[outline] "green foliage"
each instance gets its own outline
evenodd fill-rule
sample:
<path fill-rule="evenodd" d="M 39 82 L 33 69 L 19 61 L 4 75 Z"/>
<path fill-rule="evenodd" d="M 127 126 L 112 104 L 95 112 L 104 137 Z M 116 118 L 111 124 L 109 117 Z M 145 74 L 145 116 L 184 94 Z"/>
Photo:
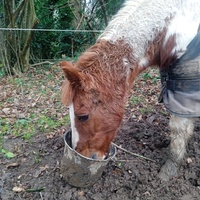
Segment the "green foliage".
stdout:
<path fill-rule="evenodd" d="M 41 161 L 39 153 L 38 153 L 34 151 L 33 150 L 34 160 L 35 164 L 37 164 Z"/>
<path fill-rule="evenodd" d="M 94 20 L 93 19 L 92 24 L 93 22 L 95 27 L 99 27 L 100 29 L 104 29 L 107 25 L 107 23 L 110 19 L 111 21 L 112 16 L 115 15 L 125 1 L 126 0 L 104 0 L 105 12 L 103 12 L 103 10 L 99 0 L 95 0 L 95 1 L 92 0 L 93 4 L 96 4 L 95 15 L 94 13 L 95 17 L 94 18 L 99 20 Z"/>
<path fill-rule="evenodd" d="M 147 105 L 147 106 L 140 109 L 141 114 L 144 115 L 149 112 L 153 112 L 153 106 L 149 105 Z"/>
<path fill-rule="evenodd" d="M 69 124 L 69 117 L 68 115 L 59 120 L 54 116 L 49 116 L 42 114 L 43 115 L 37 117 L 37 115 L 33 114 L 27 119 L 18 119 L 13 123 L 6 119 L 0 119 L 0 150 L 3 155 L 8 158 L 12 158 L 12 153 L 9 151 L 4 149 L 3 146 L 3 140 L 4 136 L 6 136 L 10 135 L 13 137 L 18 137 L 23 139 L 24 140 L 30 140 L 35 134 L 40 133 L 48 133 L 54 131 L 59 127 L 65 124 L 65 125 Z"/>
<path fill-rule="evenodd" d="M 69 117 L 67 116 L 62 120 L 57 121 L 56 118 L 56 116 L 52 116 L 42 115 L 37 119 L 36 124 L 36 125 L 39 130 L 40 131 L 44 132 L 48 132 L 53 130 L 62 125 L 64 123 L 62 122 L 69 123 Z"/>
<path fill-rule="evenodd" d="M 117 165 L 118 168 L 122 168 L 123 166 L 121 162 L 118 162 Z"/>
<path fill-rule="evenodd" d="M 124 1 L 125 0 L 104 0 L 105 12 L 99 0 L 91 0 L 86 2 L 85 0 L 80 0 L 80 2 L 75 0 L 65 1 L 67 0 L 60 0 L 56 1 L 52 0 L 35 0 L 35 6 L 36 12 L 40 22 L 37 28 L 41 29 L 72 30 L 78 29 L 87 30 L 100 30 L 104 29 L 108 22 L 111 18 L 119 9 Z M 100 33 L 84 32 L 57 32 L 51 31 L 49 32 L 35 32 L 34 42 L 32 44 L 32 51 L 35 57 L 42 59 L 48 59 L 61 58 L 61 55 L 65 54 L 68 57 L 76 57 L 81 52 L 85 50 L 89 46 L 94 43 L 99 34 Z"/>
<path fill-rule="evenodd" d="M 150 71 L 143 73 L 142 76 L 144 79 L 144 80 L 148 81 L 146 80 L 151 80 L 152 83 L 155 84 L 160 80 L 160 77 L 157 73 L 156 75 L 153 71 L 153 75 Z"/>
<path fill-rule="evenodd" d="M 52 131 L 63 124 L 69 124 L 69 116 L 65 116 L 62 120 L 57 120 L 56 116 L 48 116 L 44 114 L 43 114 L 38 117 L 35 115 L 33 114 L 29 117 L 31 118 L 23 119 L 18 119 L 13 123 L 14 122 L 9 122 L 9 120 L 5 119 L 0 119 L 0 126 L 1 128 L 0 133 L 0 137 L 4 137 L 3 136 L 8 134 L 13 136 L 17 136 L 21 137 L 26 140 L 31 138 L 33 136 L 38 132 L 40 132 L 47 133 Z"/>
<path fill-rule="evenodd" d="M 39 29 L 73 29 L 72 26 L 72 21 L 74 17 L 73 12 L 66 2 L 66 0 L 60 0 L 56 1 L 48 0 L 39 1 L 41 0 L 36 0 L 35 3 L 36 12 L 40 22 L 38 26 L 36 27 Z M 71 48 L 73 36 L 72 33 L 68 32 L 57 32 L 52 31 L 48 32 L 35 32 L 34 43 L 33 41 L 32 48 L 33 53 L 34 51 L 34 56 L 38 58 L 46 59 L 55 58 L 61 58 L 61 54 L 66 54 L 71 56 Z M 76 40 L 74 45 L 75 47 L 79 45 L 80 45 L 81 39 L 76 45 Z"/>
<path fill-rule="evenodd" d="M 138 96 L 134 97 L 136 96 L 132 96 L 131 95 L 130 100 L 131 105 L 135 105 L 139 103 L 144 101 L 144 99 L 140 96 Z"/>
<path fill-rule="evenodd" d="M 0 62 L 0 78 L 4 77 L 6 74 L 5 70 L 4 69 L 2 64 Z"/>
<path fill-rule="evenodd" d="M 33 0 L 31 5 L 32 9 L 30 14 L 28 7 L 23 9 L 19 14 L 18 18 L 14 18 L 14 13 L 12 18 L 17 20 L 12 24 L 11 28 L 38 28 L 36 29 L 74 30 L 78 29 L 91 31 L 104 29 L 110 19 L 119 9 L 124 0 L 106 0 L 102 1 L 98 0 L 68 0 L 70 1 L 62 0 Z M 32 31 L 29 35 L 29 31 L 21 32 L 23 31 L 8 32 L 4 31 L 1 33 L 5 34 L 5 40 L 3 41 L 7 41 L 6 38 L 11 38 L 14 42 L 9 42 L 14 46 L 8 51 L 9 45 L 5 44 L 2 49 L 8 54 L 6 59 L 0 58 L 3 65 L 3 70 L 1 63 L 0 66 L 0 77 L 2 77 L 6 74 L 11 74 L 9 75 L 17 74 L 17 71 L 25 72 L 29 67 L 29 63 L 36 62 L 35 59 L 61 59 L 64 55 L 64 58 L 76 59 L 80 53 L 93 44 L 100 33 L 90 32 L 72 32 L 68 31 L 64 32 L 56 31 Z M 4 27 L 8 27 L 10 23 L 10 19 L 5 5 L 9 5 L 13 12 L 22 4 L 27 1 L 13 0 L 14 4 L 4 0 L 0 7 L 0 26 Z M 34 20 L 34 24 L 25 26 L 24 22 L 28 21 L 31 14 L 33 14 Z M 29 60 L 29 48 L 26 49 L 25 41 L 29 41 L 28 45 L 29 47 L 31 41 L 30 53 L 31 60 Z M 26 52 L 26 56 L 22 53 L 18 55 L 19 52 Z M 23 40 L 26 38 L 30 37 L 29 40 Z M 6 35 L 10 33 L 12 35 Z"/>
<path fill-rule="evenodd" d="M 27 139 L 28 139 L 34 134 L 35 130 L 34 126 L 32 126 L 30 119 L 18 119 L 13 123 L 6 119 L 0 119 L 0 127 L 1 125 L 0 136 L 2 136 L 8 134 L 10 134 L 14 136 L 22 136 L 22 138 Z"/>
<path fill-rule="evenodd" d="M 131 97 L 130 100 L 132 104 L 137 104 L 139 102 L 139 98 L 133 97 Z"/>
<path fill-rule="evenodd" d="M 7 150 L 2 148 L 1 151 L 1 152 L 4 156 L 4 157 L 8 158 L 12 158 L 16 156 L 11 152 Z"/>
<path fill-rule="evenodd" d="M 143 78 L 146 80 L 151 79 L 153 78 L 152 74 L 148 72 L 147 72 L 143 74 Z"/>
<path fill-rule="evenodd" d="M 112 16 L 116 14 L 118 10 L 122 7 L 122 4 L 126 1 L 124 0 L 116 0 L 118 1 L 114 0 L 104 0 L 108 13 L 109 17 L 110 20 Z"/>

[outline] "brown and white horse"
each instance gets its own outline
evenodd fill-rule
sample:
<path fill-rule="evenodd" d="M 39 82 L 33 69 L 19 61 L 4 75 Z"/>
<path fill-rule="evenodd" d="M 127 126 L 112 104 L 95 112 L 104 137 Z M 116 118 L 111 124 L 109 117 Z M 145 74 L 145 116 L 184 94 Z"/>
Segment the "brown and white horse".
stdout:
<path fill-rule="evenodd" d="M 125 101 L 128 93 L 136 77 L 148 67 L 157 66 L 160 68 L 168 68 L 179 56 L 185 52 L 187 46 L 196 35 L 200 21 L 200 0 L 127 0 L 124 6 L 112 20 L 93 46 L 83 53 L 75 64 L 64 61 L 60 64 L 66 77 L 62 90 L 62 99 L 63 103 L 69 106 L 69 110 L 72 130 L 72 140 L 73 148 L 84 156 L 99 159 L 104 159 L 107 154 L 109 146 L 119 128 L 123 117 Z M 171 131 L 170 157 L 162 168 L 160 174 L 161 178 L 167 180 L 168 178 L 177 174 L 178 166 L 183 157 L 186 150 L 186 145 L 189 138 L 193 132 L 193 118 L 189 118 L 172 115 L 169 123 Z"/>

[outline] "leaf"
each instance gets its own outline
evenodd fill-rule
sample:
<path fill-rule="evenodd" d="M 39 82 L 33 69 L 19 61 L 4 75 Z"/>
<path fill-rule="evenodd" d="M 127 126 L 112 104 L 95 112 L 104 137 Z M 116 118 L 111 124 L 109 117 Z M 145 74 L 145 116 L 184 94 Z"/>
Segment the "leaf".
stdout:
<path fill-rule="evenodd" d="M 45 188 L 46 187 L 43 187 L 39 188 L 35 188 L 27 189 L 26 192 L 40 192 L 44 190 Z"/>
<path fill-rule="evenodd" d="M 4 155 L 5 156 L 8 158 L 12 158 L 15 157 L 14 153 L 11 152 L 4 149 L 1 150 L 1 151 Z"/>
<path fill-rule="evenodd" d="M 16 156 L 11 152 L 8 152 L 5 154 L 7 156 L 5 157 L 12 158 Z"/>
<path fill-rule="evenodd" d="M 7 152 L 5 151 L 7 150 L 3 149 L 0 151 L 4 154 Z"/>
<path fill-rule="evenodd" d="M 12 189 L 14 192 L 20 192 L 25 191 L 24 188 L 18 187 L 17 186 Z"/>
<path fill-rule="evenodd" d="M 10 113 L 10 108 L 3 108 L 2 111 L 5 115 L 9 115 Z"/>

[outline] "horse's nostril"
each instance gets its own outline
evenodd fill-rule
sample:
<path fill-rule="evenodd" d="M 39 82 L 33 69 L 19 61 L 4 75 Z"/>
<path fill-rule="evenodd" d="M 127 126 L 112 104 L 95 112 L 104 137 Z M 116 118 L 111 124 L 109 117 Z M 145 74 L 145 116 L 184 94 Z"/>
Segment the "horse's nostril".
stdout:
<path fill-rule="evenodd" d="M 97 159 L 98 158 L 96 154 L 92 154 L 91 157 L 91 159 Z"/>

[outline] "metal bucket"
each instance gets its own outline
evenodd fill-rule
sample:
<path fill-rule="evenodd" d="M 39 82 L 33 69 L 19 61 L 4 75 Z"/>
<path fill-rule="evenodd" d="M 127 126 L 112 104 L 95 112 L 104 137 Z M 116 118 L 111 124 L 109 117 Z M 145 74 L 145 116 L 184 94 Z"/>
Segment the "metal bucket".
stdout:
<path fill-rule="evenodd" d="M 71 131 L 69 131 L 64 134 L 64 140 L 65 144 L 64 155 L 61 161 L 61 172 L 64 180 L 65 180 L 71 185 L 77 187 L 87 187 L 91 186 L 97 181 L 100 179 L 101 175 L 107 164 L 116 154 L 116 149 L 117 148 L 112 145 L 110 146 L 109 155 L 105 160 L 96 160 L 89 158 L 83 156 L 74 150 L 71 146 Z"/>

